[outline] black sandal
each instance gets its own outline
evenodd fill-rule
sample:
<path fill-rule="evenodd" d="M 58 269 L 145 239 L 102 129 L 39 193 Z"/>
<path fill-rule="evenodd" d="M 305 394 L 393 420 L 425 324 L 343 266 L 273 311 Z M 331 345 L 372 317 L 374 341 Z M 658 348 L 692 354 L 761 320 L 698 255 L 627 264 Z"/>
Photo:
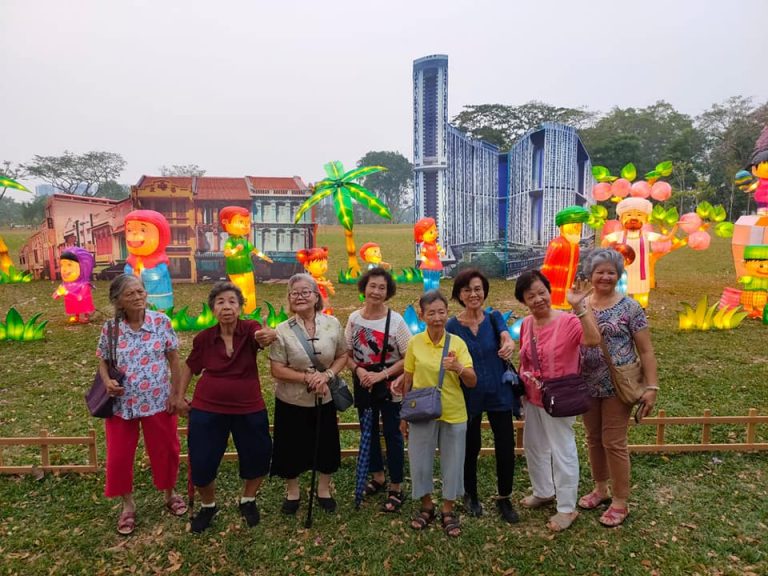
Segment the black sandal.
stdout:
<path fill-rule="evenodd" d="M 404 492 L 402 491 L 389 490 L 387 499 L 382 506 L 382 511 L 389 513 L 394 513 L 398 512 L 402 506 L 405 496 Z"/>
<path fill-rule="evenodd" d="M 453 512 L 443 512 L 441 515 L 441 520 L 443 529 L 446 535 L 450 537 L 457 537 L 461 535 L 461 525 L 458 516 Z"/>
<path fill-rule="evenodd" d="M 385 483 L 381 483 L 374 479 L 371 479 L 366 486 L 364 490 L 365 496 L 372 496 L 377 494 L 381 492 L 385 489 Z"/>
<path fill-rule="evenodd" d="M 418 531 L 421 531 L 428 527 L 435 519 L 435 511 L 434 507 L 429 509 L 422 509 L 418 514 L 411 522 L 411 528 Z"/>

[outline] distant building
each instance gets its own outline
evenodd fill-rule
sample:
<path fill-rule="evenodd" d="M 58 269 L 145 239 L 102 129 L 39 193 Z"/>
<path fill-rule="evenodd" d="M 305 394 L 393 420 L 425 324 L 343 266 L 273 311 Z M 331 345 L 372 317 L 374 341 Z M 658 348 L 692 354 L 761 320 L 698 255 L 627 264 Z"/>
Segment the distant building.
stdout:
<path fill-rule="evenodd" d="M 44 196 L 50 196 L 56 192 L 56 189 L 52 185 L 48 184 L 42 184 L 35 186 L 35 195 L 39 197 Z"/>
<path fill-rule="evenodd" d="M 515 268 L 509 266 L 509 258 L 520 258 L 517 253 L 524 253 L 529 263 L 534 264 L 539 256 L 529 254 L 530 248 L 545 247 L 557 234 L 554 218 L 556 212 L 568 205 L 589 203 L 585 193 L 592 188 L 591 162 L 574 128 L 549 122 L 527 134 L 506 153 L 489 143 L 472 139 L 448 122 L 448 55 L 433 55 L 415 60 L 413 65 L 414 145 L 414 218 L 433 217 L 437 222 L 441 244 L 447 251 L 446 260 L 460 259 L 463 253 L 494 252 L 507 259 L 507 272 Z"/>

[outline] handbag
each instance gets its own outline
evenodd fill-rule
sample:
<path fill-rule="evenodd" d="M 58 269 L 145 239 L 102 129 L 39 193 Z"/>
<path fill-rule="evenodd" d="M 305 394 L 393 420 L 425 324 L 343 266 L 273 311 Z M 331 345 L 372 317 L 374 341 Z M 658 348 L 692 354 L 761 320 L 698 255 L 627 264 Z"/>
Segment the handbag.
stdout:
<path fill-rule="evenodd" d="M 374 384 L 369 390 L 361 386 L 359 379 L 353 369 L 353 379 L 354 403 L 357 408 L 364 409 L 371 407 L 372 404 L 391 400 L 392 396 L 389 387 L 390 378 Z M 365 369 L 371 372 L 380 372 L 386 369 L 385 359 L 390 327 L 391 309 L 388 309 L 386 319 L 380 362 Z"/>
<path fill-rule="evenodd" d="M 446 331 L 444 347 L 442 351 L 441 362 L 437 386 L 433 386 L 425 388 L 411 389 L 404 397 L 400 412 L 400 418 L 408 422 L 425 422 L 439 418 L 442 414 L 442 406 L 441 395 L 445 370 L 443 366 L 442 361 L 448 353 L 450 340 L 450 334 Z"/>
<path fill-rule="evenodd" d="M 328 383 L 329 390 L 336 410 L 342 412 L 348 409 L 353 403 L 353 397 L 345 381 L 337 374 Z M 289 325 L 304 349 L 315 369 L 319 372 L 326 372 L 327 370 L 322 364 L 317 361 L 307 339 L 295 319 L 291 319 Z"/>
<path fill-rule="evenodd" d="M 621 366 L 616 366 L 613 362 L 604 339 L 601 339 L 601 345 L 602 351 L 610 372 L 613 386 L 617 397 L 624 403 L 631 406 L 637 403 L 642 396 L 646 389 L 642 367 L 641 363 L 638 355 L 638 360 Z"/>
<path fill-rule="evenodd" d="M 591 399 L 586 382 L 580 373 L 573 373 L 564 376 L 541 380 L 540 384 L 543 407 L 550 416 L 557 417 L 568 417 L 580 415 L 585 413 L 590 409 Z M 531 349 L 531 356 L 535 370 L 541 375 L 541 370 L 536 345 L 536 339 L 533 334 L 533 327 L 529 325 L 529 334 Z M 555 328 L 556 332 L 560 324 Z"/>
<path fill-rule="evenodd" d="M 98 418 L 107 418 L 113 416 L 114 410 L 114 398 L 110 396 L 107 390 L 106 385 L 101 376 L 100 370 L 97 369 L 92 385 L 85 395 L 86 404 L 91 415 Z M 124 375 L 116 366 L 116 354 L 118 330 L 117 322 L 113 321 L 107 333 L 108 337 L 108 355 L 106 359 L 109 377 L 118 382 L 122 387 Z"/>

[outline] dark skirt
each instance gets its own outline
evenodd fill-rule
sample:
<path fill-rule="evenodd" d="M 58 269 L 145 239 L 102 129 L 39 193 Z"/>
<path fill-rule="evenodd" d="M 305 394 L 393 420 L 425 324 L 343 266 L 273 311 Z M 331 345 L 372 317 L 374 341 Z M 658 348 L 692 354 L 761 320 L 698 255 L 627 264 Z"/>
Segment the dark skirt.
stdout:
<path fill-rule="evenodd" d="M 275 406 L 272 461 L 270 475 L 290 479 L 298 477 L 301 473 L 312 469 L 313 465 L 318 416 L 316 407 L 305 407 L 297 406 L 275 399 Z M 337 471 L 340 465 L 340 442 L 336 411 L 332 401 L 320 406 L 320 423 L 319 430 L 320 438 L 317 461 L 317 470 L 322 473 L 331 474 Z"/>

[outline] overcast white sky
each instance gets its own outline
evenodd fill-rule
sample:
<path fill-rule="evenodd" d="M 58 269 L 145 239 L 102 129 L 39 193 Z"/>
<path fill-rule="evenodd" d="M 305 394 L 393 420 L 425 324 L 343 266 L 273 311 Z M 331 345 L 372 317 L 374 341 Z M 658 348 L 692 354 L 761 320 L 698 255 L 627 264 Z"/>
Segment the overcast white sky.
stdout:
<path fill-rule="evenodd" d="M 337 159 L 350 167 L 369 150 L 395 150 L 412 159 L 412 61 L 427 54 L 449 54 L 449 110 L 452 117 L 466 104 L 494 103 L 519 104 L 535 99 L 562 106 L 584 106 L 604 112 L 615 106 L 644 107 L 662 98 L 692 116 L 735 94 L 768 99 L 768 0 L 451 1 L 271 0 L 0 0 L 0 67 L 4 86 L 0 94 L 0 160 L 27 162 L 32 156 L 103 150 L 121 153 L 129 163 L 120 181 L 134 184 L 142 174 L 156 174 L 161 165 L 196 163 L 215 176 L 301 176 L 308 182 L 322 178 L 324 162 Z"/>

